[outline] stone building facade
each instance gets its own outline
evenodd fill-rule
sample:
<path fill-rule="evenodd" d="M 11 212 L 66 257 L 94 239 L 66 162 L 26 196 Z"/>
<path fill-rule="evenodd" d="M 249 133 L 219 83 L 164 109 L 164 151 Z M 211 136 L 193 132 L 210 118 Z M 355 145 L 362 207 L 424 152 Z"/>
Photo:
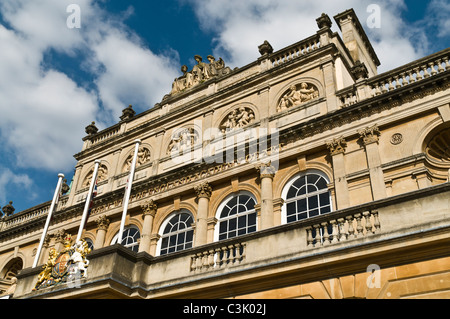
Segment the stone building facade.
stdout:
<path fill-rule="evenodd" d="M 449 86 L 450 48 L 381 74 L 376 71 L 380 62 L 354 11 L 348 10 L 333 17 L 343 35 L 331 31 L 332 20 L 324 14 L 317 19 L 318 31 L 313 35 L 276 52 L 267 41 L 258 47 L 261 56 L 250 64 L 232 70 L 221 60 L 208 55 L 209 64 L 196 56 L 198 64 L 189 72 L 186 66 L 160 103 L 138 115 L 128 106 L 117 124 L 99 132 L 94 122 L 87 127 L 82 150 L 74 156 L 78 160 L 70 191 L 59 200 L 38 265 L 45 265 L 51 250 L 62 251 L 68 234 L 77 234 L 96 159 L 100 162 L 94 206 L 82 235 L 90 246 L 88 276 L 78 281 L 76 287 L 66 283 L 33 290 L 43 266 L 32 267 L 50 202 L 13 214 L 5 214 L 0 222 L 0 289 L 3 294 L 17 298 L 450 298 L 450 182 L 450 101 Z M 123 205 L 124 191 L 137 138 L 140 144 L 122 243 L 117 243 Z"/>

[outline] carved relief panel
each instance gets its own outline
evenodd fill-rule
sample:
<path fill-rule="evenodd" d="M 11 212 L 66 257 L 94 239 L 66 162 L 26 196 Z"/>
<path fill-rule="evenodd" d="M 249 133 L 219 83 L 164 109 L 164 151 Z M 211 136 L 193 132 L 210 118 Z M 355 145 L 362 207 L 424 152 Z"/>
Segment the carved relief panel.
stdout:
<path fill-rule="evenodd" d="M 173 134 L 167 150 L 166 155 L 177 154 L 182 153 L 188 150 L 191 150 L 194 146 L 200 142 L 199 136 L 200 136 L 198 132 L 193 128 L 183 128 L 174 132 Z"/>
<path fill-rule="evenodd" d="M 319 97 L 319 92 L 317 88 L 313 85 L 309 83 L 303 82 L 297 85 L 292 85 L 286 93 L 282 96 L 277 105 L 277 112 L 280 112 L 292 107 L 297 106 L 304 103 L 312 100 Z"/>
<path fill-rule="evenodd" d="M 138 149 L 138 153 L 136 161 L 136 168 L 149 162 L 150 162 L 150 152 L 148 148 L 142 146 Z M 130 154 L 126 159 L 122 169 L 122 172 L 129 172 L 131 168 L 133 157 L 134 154 Z"/>
<path fill-rule="evenodd" d="M 97 183 L 107 179 L 108 175 L 108 169 L 105 164 L 100 164 L 98 169 L 97 178 Z M 82 188 L 84 188 L 89 187 L 91 182 L 94 171 L 94 168 L 92 168 L 86 176 L 82 184 Z"/>
<path fill-rule="evenodd" d="M 223 120 L 220 125 L 220 130 L 224 133 L 229 130 L 236 128 L 241 128 L 246 126 L 250 124 L 255 121 L 255 115 L 252 109 L 247 107 L 241 106 L 228 113 L 228 114 Z"/>

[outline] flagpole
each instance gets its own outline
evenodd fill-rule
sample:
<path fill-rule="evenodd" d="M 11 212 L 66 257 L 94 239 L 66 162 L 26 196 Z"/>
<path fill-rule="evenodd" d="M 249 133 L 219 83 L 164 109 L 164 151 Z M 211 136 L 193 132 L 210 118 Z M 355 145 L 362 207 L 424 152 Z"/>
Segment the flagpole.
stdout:
<path fill-rule="evenodd" d="M 90 203 L 93 190 L 97 177 L 99 165 L 101 161 L 99 160 L 95 160 L 95 163 L 93 175 L 91 181 L 89 190 L 84 209 L 79 229 L 75 243 L 79 242 L 81 238 L 81 237 L 86 221 Z"/>
<path fill-rule="evenodd" d="M 53 211 L 59 198 L 63 177 L 64 179 L 64 174 L 60 173 L 59 175 L 58 173 L 58 180 L 54 195 L 52 201 L 51 205 L 49 209 L 43 233 L 42 233 L 40 241 L 36 255 L 34 260 L 33 267 L 34 269 L 37 265 L 42 249 L 43 245 L 49 226 L 52 217 Z"/>
<path fill-rule="evenodd" d="M 141 140 L 137 139 L 136 141 L 135 139 L 135 150 L 131 166 L 130 173 L 127 184 L 125 192 L 124 203 L 124 208 L 122 216 L 118 239 L 117 243 L 121 244 L 122 242 L 123 233 L 126 219 L 129 201 L 130 196 L 131 192 L 131 188 L 133 181 L 138 152 L 140 144 L 141 144 Z"/>

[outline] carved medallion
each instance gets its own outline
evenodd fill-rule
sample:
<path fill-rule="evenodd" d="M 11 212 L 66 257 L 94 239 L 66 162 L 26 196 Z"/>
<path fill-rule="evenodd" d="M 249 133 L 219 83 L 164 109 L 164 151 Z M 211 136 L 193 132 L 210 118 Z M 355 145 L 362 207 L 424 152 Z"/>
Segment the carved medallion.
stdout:
<path fill-rule="evenodd" d="M 390 139 L 391 144 L 396 145 L 400 144 L 403 140 L 403 138 L 402 134 L 398 133 L 396 133 L 392 135 L 391 140 Z"/>
<path fill-rule="evenodd" d="M 316 87 L 311 84 L 305 83 L 307 82 L 303 82 L 298 85 L 292 85 L 287 92 L 283 95 L 278 103 L 277 107 L 277 111 L 280 112 L 309 101 L 314 99 L 318 97 L 319 93 Z"/>

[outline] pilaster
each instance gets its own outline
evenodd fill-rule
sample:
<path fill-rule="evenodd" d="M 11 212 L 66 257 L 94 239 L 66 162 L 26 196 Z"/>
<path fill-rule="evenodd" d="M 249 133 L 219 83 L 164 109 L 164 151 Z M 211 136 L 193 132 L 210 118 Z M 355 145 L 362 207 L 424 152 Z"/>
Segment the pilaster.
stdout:
<path fill-rule="evenodd" d="M 387 196 L 386 188 L 384 178 L 383 171 L 381 167 L 381 160 L 379 152 L 378 144 L 380 132 L 378 126 L 374 124 L 374 126 L 363 129 L 358 132 L 362 140 L 365 147 L 367 160 L 367 164 L 369 169 L 370 178 L 370 182 L 372 191 L 373 200 L 377 200 L 379 199 L 386 198 Z"/>
<path fill-rule="evenodd" d="M 345 162 L 344 156 L 345 150 L 347 143 L 343 137 L 339 137 L 327 142 L 327 146 L 330 152 L 332 159 L 336 200 L 337 209 L 342 209 L 350 206 L 348 184 L 346 179 Z"/>

